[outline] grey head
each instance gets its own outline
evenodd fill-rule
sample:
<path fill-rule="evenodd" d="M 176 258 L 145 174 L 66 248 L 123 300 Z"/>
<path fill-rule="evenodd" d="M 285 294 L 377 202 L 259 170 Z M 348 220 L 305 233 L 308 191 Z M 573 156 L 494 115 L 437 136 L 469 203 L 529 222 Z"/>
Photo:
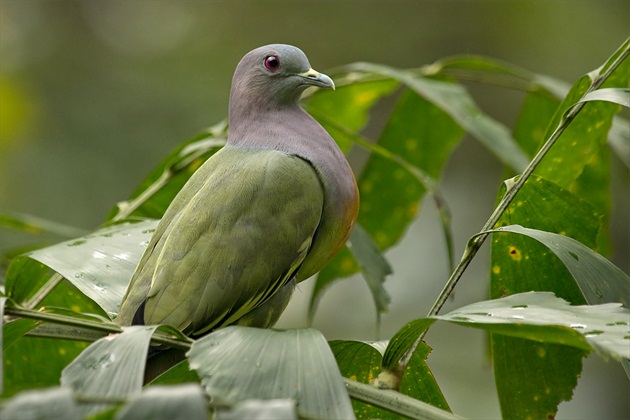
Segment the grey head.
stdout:
<path fill-rule="evenodd" d="M 271 44 L 254 49 L 245 55 L 238 64 L 233 77 L 230 99 L 230 122 L 235 118 L 239 120 L 249 114 L 262 112 L 269 110 L 297 106 L 302 92 L 311 85 L 322 88 L 334 88 L 334 84 L 331 78 L 312 69 L 306 56 L 299 48 L 290 45 L 280 44 Z"/>

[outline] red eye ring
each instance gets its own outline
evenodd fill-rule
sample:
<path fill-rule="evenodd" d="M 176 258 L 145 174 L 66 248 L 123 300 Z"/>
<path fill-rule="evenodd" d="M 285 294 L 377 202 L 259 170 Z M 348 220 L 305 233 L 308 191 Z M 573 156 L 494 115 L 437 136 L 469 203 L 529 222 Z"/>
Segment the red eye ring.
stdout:
<path fill-rule="evenodd" d="M 266 57 L 264 63 L 265 67 L 270 71 L 274 72 L 279 69 L 280 65 L 280 61 L 278 57 L 274 55 L 273 55 Z"/>

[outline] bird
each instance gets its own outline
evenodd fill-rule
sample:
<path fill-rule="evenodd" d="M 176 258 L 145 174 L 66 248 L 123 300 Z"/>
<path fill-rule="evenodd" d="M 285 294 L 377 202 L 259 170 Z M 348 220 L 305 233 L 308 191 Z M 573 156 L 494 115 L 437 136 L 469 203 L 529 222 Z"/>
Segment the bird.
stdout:
<path fill-rule="evenodd" d="M 174 198 L 161 219 L 132 276 L 115 322 L 122 326 L 166 324 L 196 338 L 228 325 L 243 325 L 262 328 L 273 327 L 287 305 L 295 285 L 320 271 L 344 245 L 356 221 L 359 209 L 359 193 L 353 172 L 343 153 L 328 132 L 300 106 L 302 92 L 309 87 L 334 89 L 336 85 L 330 77 L 313 69 L 303 51 L 292 45 L 272 44 L 251 50 L 238 63 L 232 80 L 228 113 L 228 134 L 225 146 L 203 163 Z"/>

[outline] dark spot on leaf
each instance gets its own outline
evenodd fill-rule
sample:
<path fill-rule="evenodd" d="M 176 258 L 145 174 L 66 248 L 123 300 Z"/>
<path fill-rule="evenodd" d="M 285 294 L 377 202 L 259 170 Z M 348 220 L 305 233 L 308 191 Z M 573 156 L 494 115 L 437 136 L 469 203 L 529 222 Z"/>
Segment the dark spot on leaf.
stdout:
<path fill-rule="evenodd" d="M 78 240 L 69 244 L 66 245 L 68 246 L 78 246 L 86 243 L 86 240 Z"/>
<path fill-rule="evenodd" d="M 579 261 L 579 259 L 578 255 L 574 253 L 569 251 L 570 256 L 574 258 L 577 261 Z"/>

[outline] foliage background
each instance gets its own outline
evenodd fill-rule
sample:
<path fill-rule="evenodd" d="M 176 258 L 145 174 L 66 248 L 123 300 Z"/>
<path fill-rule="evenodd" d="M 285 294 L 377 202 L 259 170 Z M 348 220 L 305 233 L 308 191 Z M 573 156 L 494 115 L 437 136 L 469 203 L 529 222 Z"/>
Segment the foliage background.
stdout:
<path fill-rule="evenodd" d="M 571 83 L 601 63 L 626 38 L 630 12 L 625 1 L 418 1 L 320 1 L 316 2 L 262 1 L 79 1 L 1 0 L 0 11 L 0 211 L 21 211 L 89 230 L 99 225 L 114 203 L 127 197 L 145 175 L 177 144 L 226 116 L 231 73 L 241 56 L 254 47 L 275 41 L 300 45 L 318 70 L 356 61 L 369 61 L 400 67 L 417 67 L 455 53 L 485 54 Z M 404 241 L 388 254 L 395 271 L 385 286 L 392 296 L 391 312 L 383 315 L 380 328 L 376 328 L 372 300 L 362 280 L 354 278 L 334 286 L 324 296 L 313 324 L 330 338 L 365 339 L 391 336 L 404 322 L 425 314 L 447 278 L 447 261 L 434 209 L 428 201 Z M 454 412 L 465 412 L 473 417 L 499 417 L 491 368 L 486 362 L 486 338 L 482 332 L 443 324 L 431 329 L 426 341 L 436 350 L 428 361 Z M 478 230 L 491 211 L 503 171 L 497 161 L 472 139 L 466 139 L 453 155 L 441 184 L 452 211 L 456 255 L 460 255 L 467 238 Z M 612 418 L 628 412 L 628 382 L 618 364 L 589 357 L 572 403 L 561 405 L 558 417 L 589 417 Z M 618 198 L 611 229 L 615 250 L 612 261 L 626 272 L 630 271 L 630 193 L 630 175 L 613 159 L 613 192 Z M 478 103 L 491 115 L 512 128 L 523 96 L 518 92 L 478 85 L 469 86 Z M 469 269 L 447 310 L 487 298 L 487 246 Z M 281 322 L 281 327 L 303 326 L 310 285 L 302 284 Z M 0 250 L 33 240 L 2 231 Z M 376 117 L 367 135 L 380 131 Z"/>

